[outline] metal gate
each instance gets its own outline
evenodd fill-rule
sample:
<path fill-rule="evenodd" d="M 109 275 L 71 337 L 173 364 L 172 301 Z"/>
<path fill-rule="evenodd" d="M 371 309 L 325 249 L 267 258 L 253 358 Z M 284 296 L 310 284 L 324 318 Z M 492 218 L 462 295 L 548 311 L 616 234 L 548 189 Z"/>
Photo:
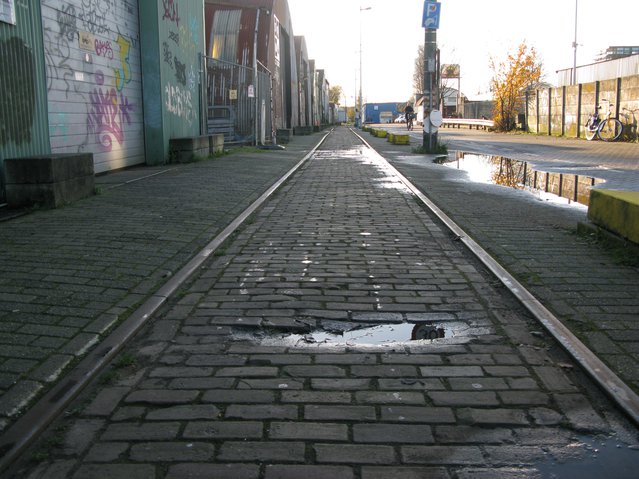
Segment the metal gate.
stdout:
<path fill-rule="evenodd" d="M 257 73 L 254 69 L 208 57 L 204 57 L 205 115 L 206 122 L 203 126 L 206 134 L 224 134 L 226 144 L 262 144 L 271 143 L 273 138 L 272 122 L 272 75 L 260 64 Z"/>

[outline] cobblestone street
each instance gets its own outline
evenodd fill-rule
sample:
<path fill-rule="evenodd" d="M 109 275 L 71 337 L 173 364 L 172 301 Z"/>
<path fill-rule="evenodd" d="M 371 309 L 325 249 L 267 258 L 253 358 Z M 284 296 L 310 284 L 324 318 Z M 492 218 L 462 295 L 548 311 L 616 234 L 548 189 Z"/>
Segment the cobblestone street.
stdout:
<path fill-rule="evenodd" d="M 338 128 L 283 187 L 185 283 L 94 385 L 87 389 L 6 477 L 91 479 L 224 478 L 330 478 L 361 479 L 404 478 L 633 477 L 639 459 L 637 431 L 497 280 L 415 198 L 377 153 L 363 146 L 347 128 Z"/>

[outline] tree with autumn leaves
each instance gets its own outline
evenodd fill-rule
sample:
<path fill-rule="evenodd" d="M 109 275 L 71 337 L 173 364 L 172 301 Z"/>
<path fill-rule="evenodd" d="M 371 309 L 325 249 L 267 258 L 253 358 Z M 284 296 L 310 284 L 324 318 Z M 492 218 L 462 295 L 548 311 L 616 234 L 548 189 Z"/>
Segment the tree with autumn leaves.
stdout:
<path fill-rule="evenodd" d="M 509 53 L 506 61 L 497 64 L 493 58 L 491 62 L 491 67 L 494 73 L 491 84 L 494 101 L 494 122 L 496 130 L 505 131 L 512 131 L 516 126 L 518 113 L 523 106 L 525 91 L 535 85 L 540 81 L 542 73 L 542 65 L 537 56 L 536 50 L 522 42 L 514 53 Z"/>

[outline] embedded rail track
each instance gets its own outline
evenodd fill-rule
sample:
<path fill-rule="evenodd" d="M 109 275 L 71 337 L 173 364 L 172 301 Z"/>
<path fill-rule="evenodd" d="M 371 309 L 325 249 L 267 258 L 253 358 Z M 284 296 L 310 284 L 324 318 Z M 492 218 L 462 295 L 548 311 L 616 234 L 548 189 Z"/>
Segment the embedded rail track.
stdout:
<path fill-rule="evenodd" d="M 308 154 L 231 223 L 188 263 L 91 352 L 51 390 L 0 437 L 0 451 L 2 455 L 0 462 L 0 471 L 6 469 L 62 412 L 96 377 L 116 356 L 147 322 L 171 297 L 231 235 L 245 224 L 247 219 L 261 207 L 312 157 L 328 136 L 330 132 Z M 424 207 L 431 211 L 446 228 L 476 256 L 509 291 L 546 329 L 590 376 L 635 423 L 639 425 L 639 398 L 606 366 L 590 351 L 546 308 L 457 225 L 439 209 L 437 205 L 388 163 L 386 168 L 409 189 Z M 359 134 L 350 130 L 369 151 L 369 155 L 378 155 L 374 150 Z"/>

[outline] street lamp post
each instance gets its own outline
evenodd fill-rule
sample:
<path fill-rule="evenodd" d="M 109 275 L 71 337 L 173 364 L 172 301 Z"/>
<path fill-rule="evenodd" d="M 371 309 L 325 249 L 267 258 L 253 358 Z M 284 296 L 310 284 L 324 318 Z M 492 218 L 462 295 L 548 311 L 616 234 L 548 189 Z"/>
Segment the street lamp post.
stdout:
<path fill-rule="evenodd" d="M 577 83 L 576 79 L 577 57 L 577 46 L 578 48 L 577 39 L 578 13 L 578 0 L 575 0 L 575 17 L 574 40 L 573 45 L 574 51 L 573 66 L 571 84 L 575 85 Z"/>
<path fill-rule="evenodd" d="M 360 127 L 362 126 L 364 121 L 362 107 L 362 83 L 363 85 L 362 79 L 363 75 L 362 64 L 362 17 L 361 12 L 371 10 L 371 7 L 360 7 L 360 46 L 359 50 L 360 64 L 359 92 L 359 101 L 358 101 L 360 121 Z"/>

